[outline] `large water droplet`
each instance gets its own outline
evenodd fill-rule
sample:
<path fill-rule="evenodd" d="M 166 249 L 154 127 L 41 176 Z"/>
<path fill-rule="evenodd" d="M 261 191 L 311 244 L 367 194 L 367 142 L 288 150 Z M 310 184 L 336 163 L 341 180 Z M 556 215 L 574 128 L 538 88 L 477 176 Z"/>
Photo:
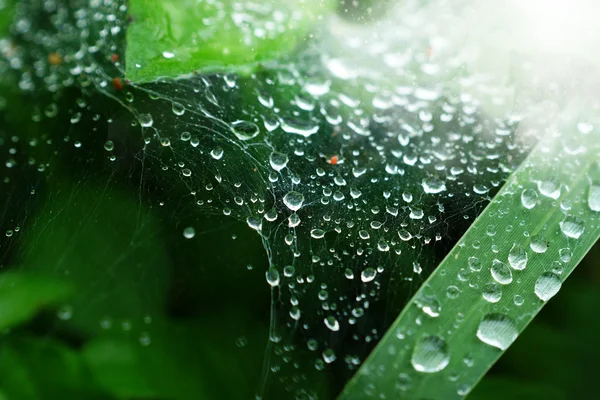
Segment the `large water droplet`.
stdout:
<path fill-rule="evenodd" d="M 139 117 L 139 121 L 141 126 L 144 127 L 151 127 L 153 124 L 153 119 L 151 114 L 141 114 Z"/>
<path fill-rule="evenodd" d="M 562 283 L 558 275 L 550 272 L 545 272 L 536 280 L 534 291 L 537 296 L 543 301 L 547 301 L 555 295 L 560 290 Z"/>
<path fill-rule="evenodd" d="M 520 244 L 515 243 L 509 251 L 508 260 L 511 267 L 516 270 L 521 270 L 525 269 L 527 264 L 528 258 L 526 251 L 522 248 Z"/>
<path fill-rule="evenodd" d="M 551 180 L 538 181 L 537 185 L 540 193 L 545 196 L 553 199 L 557 199 L 560 197 L 561 189 L 561 185 L 559 181 L 555 179 L 549 179 Z"/>
<path fill-rule="evenodd" d="M 513 279 L 511 270 L 508 266 L 499 260 L 493 260 L 491 269 L 490 269 L 492 277 L 499 283 L 503 285 L 506 285 L 511 283 Z"/>
<path fill-rule="evenodd" d="M 361 278 L 362 282 L 369 282 L 373 280 L 375 278 L 376 274 L 376 270 L 373 268 L 369 268 L 371 267 L 367 268 L 361 272 Z"/>
<path fill-rule="evenodd" d="M 501 286 L 494 282 L 490 282 L 483 287 L 482 296 L 485 300 L 491 303 L 496 303 L 501 299 L 502 295 L 502 291 Z"/>
<path fill-rule="evenodd" d="M 591 185 L 590 188 L 588 196 L 588 204 L 589 208 L 593 211 L 600 211 L 600 185 Z"/>
<path fill-rule="evenodd" d="M 278 270 L 272 267 L 267 270 L 266 274 L 266 279 L 269 285 L 273 287 L 278 286 L 280 282 L 280 275 Z"/>
<path fill-rule="evenodd" d="M 324 322 L 328 329 L 329 329 L 332 331 L 339 331 L 340 327 L 339 323 L 336 318 L 332 316 L 329 316 L 324 319 Z"/>
<path fill-rule="evenodd" d="M 428 177 L 422 181 L 422 186 L 424 190 L 425 194 L 426 193 L 436 194 L 446 190 L 445 182 L 437 177 Z"/>
<path fill-rule="evenodd" d="M 302 206 L 304 201 L 304 197 L 300 192 L 294 191 L 290 191 L 284 196 L 283 201 L 284 203 L 290 210 L 295 211 L 299 210 Z"/>
<path fill-rule="evenodd" d="M 449 348 L 444 340 L 436 336 L 422 336 L 416 343 L 411 358 L 411 362 L 415 370 L 420 372 L 431 373 L 437 372 L 442 370 L 449 364 L 450 356 Z"/>
<path fill-rule="evenodd" d="M 255 124 L 248 121 L 239 120 L 231 123 L 231 128 L 236 137 L 241 140 L 249 140 L 257 136 L 260 132 L 259 127 Z"/>
<path fill-rule="evenodd" d="M 286 167 L 288 163 L 289 160 L 287 155 L 283 153 L 277 152 L 272 152 L 269 158 L 270 165 L 274 170 L 279 171 Z"/>
<path fill-rule="evenodd" d="M 576 239 L 578 239 L 584 231 L 585 227 L 584 221 L 577 217 L 569 215 L 567 215 L 564 220 L 560 222 L 560 228 L 563 233 L 567 236 Z"/>
<path fill-rule="evenodd" d="M 531 189 L 524 189 L 521 195 L 521 202 L 523 206 L 527 209 L 532 209 L 536 205 L 538 200 L 538 196 L 537 192 Z"/>
<path fill-rule="evenodd" d="M 500 349 L 505 350 L 511 345 L 518 336 L 518 332 L 516 324 L 510 317 L 500 313 L 491 313 L 484 316 L 478 327 L 477 336 L 481 341 L 489 345 Z"/>
<path fill-rule="evenodd" d="M 534 252 L 539 253 L 545 253 L 548 247 L 548 243 L 546 239 L 543 236 L 539 235 L 535 235 L 531 238 L 530 247 Z"/>

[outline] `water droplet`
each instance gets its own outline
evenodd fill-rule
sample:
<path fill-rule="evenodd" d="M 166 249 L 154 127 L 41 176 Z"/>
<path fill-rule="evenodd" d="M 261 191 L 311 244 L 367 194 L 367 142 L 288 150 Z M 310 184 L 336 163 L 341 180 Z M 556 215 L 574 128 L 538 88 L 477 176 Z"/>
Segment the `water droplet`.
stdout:
<path fill-rule="evenodd" d="M 224 151 L 221 147 L 217 147 L 212 150 L 211 151 L 211 156 L 216 160 L 217 160 L 221 159 L 224 153 Z"/>
<path fill-rule="evenodd" d="M 361 278 L 362 282 L 369 282 L 373 280 L 375 278 L 376 274 L 376 270 L 373 268 L 369 268 L 371 267 L 367 268 L 361 272 Z"/>
<path fill-rule="evenodd" d="M 567 215 L 564 220 L 560 222 L 560 228 L 563 233 L 568 237 L 572 238 L 577 239 L 583 234 L 585 227 L 584 221 L 577 217 L 569 215 Z"/>
<path fill-rule="evenodd" d="M 511 283 L 513 279 L 511 270 L 508 266 L 499 260 L 493 260 L 491 269 L 490 269 L 492 277 L 499 283 L 503 285 L 506 285 Z"/>
<path fill-rule="evenodd" d="M 151 114 L 141 114 L 139 117 L 139 121 L 141 126 L 144 127 L 151 127 L 153 124 L 153 119 Z"/>
<path fill-rule="evenodd" d="M 525 301 L 523 297 L 520 295 L 515 295 L 514 298 L 514 304 L 517 306 L 521 306 L 524 302 Z"/>
<path fill-rule="evenodd" d="M 511 345 L 518 336 L 518 332 L 516 324 L 510 317 L 500 313 L 491 313 L 484 316 L 478 327 L 477 336 L 481 341 L 489 345 L 500 349 L 505 350 Z"/>
<path fill-rule="evenodd" d="M 440 193 L 446 190 L 445 182 L 437 177 L 428 177 L 422 181 L 422 186 L 424 190 L 425 193 L 435 194 Z"/>
<path fill-rule="evenodd" d="M 537 185 L 540 193 L 545 196 L 554 199 L 559 199 L 561 192 L 561 185 L 559 181 L 555 179 L 551 179 L 544 181 L 538 181 Z"/>
<path fill-rule="evenodd" d="M 262 219 L 258 217 L 248 217 L 246 220 L 249 227 L 257 231 L 261 231 L 262 229 Z"/>
<path fill-rule="evenodd" d="M 535 235 L 531 238 L 530 247 L 534 252 L 539 253 L 545 253 L 548 247 L 548 243 L 546 239 L 543 236 L 539 235 Z"/>
<path fill-rule="evenodd" d="M 287 155 L 283 153 L 277 152 L 272 152 L 269 158 L 270 165 L 274 170 L 279 171 L 286 167 L 288 163 L 289 160 Z"/>
<path fill-rule="evenodd" d="M 184 114 L 185 112 L 185 107 L 181 104 L 177 102 L 173 102 L 172 105 L 172 110 L 175 115 L 180 116 Z"/>
<path fill-rule="evenodd" d="M 324 319 L 325 326 L 332 331 L 339 331 L 340 327 L 339 323 L 336 318 L 332 316 L 329 316 Z"/>
<path fill-rule="evenodd" d="M 600 211 L 600 185 L 591 185 L 590 188 L 588 196 L 588 205 L 591 210 L 596 212 Z"/>
<path fill-rule="evenodd" d="M 244 141 L 249 140 L 254 138 L 258 135 L 260 131 L 258 126 L 254 123 L 247 121 L 239 120 L 232 123 L 231 128 L 233 132 L 237 138 Z"/>
<path fill-rule="evenodd" d="M 300 192 L 294 191 L 290 191 L 284 196 L 283 201 L 286 206 L 286 207 L 295 212 L 295 211 L 299 210 L 302 206 L 304 201 L 304 197 Z"/>
<path fill-rule="evenodd" d="M 324 237 L 325 233 L 326 232 L 320 229 L 312 229 L 310 232 L 311 237 L 315 239 L 320 239 Z"/>
<path fill-rule="evenodd" d="M 415 370 L 420 372 L 431 373 L 437 372 L 442 370 L 449 364 L 450 358 L 450 354 L 448 346 L 444 340 L 436 336 L 423 336 L 416 342 L 411 359 L 411 363 Z"/>
<path fill-rule="evenodd" d="M 570 248 L 564 248 L 559 250 L 559 256 L 562 262 L 567 263 L 571 261 L 572 257 L 572 252 Z"/>
<path fill-rule="evenodd" d="M 113 142 L 109 140 L 110 141 L 106 141 L 104 145 L 104 149 L 107 151 L 113 151 L 114 147 L 114 143 Z"/>
<path fill-rule="evenodd" d="M 521 195 L 521 202 L 523 206 L 527 209 L 532 209 L 536 205 L 538 200 L 538 196 L 537 192 L 532 189 L 524 189 Z"/>
<path fill-rule="evenodd" d="M 511 267 L 516 270 L 521 270 L 525 269 L 527 264 L 528 258 L 527 252 L 522 248 L 520 244 L 515 243 L 509 251 L 508 260 Z"/>
<path fill-rule="evenodd" d="M 477 257 L 471 256 L 468 260 L 468 265 L 472 272 L 478 272 L 482 269 L 482 265 L 480 261 Z"/>
<path fill-rule="evenodd" d="M 490 282 L 483 287 L 482 296 L 485 300 L 491 303 L 497 303 L 501 299 L 502 295 L 502 291 L 501 286 L 494 282 Z"/>
<path fill-rule="evenodd" d="M 267 270 L 265 274 L 268 284 L 272 287 L 278 286 L 280 282 L 280 275 L 278 270 L 272 267 Z"/>
<path fill-rule="evenodd" d="M 547 301 L 555 295 L 560 290 L 562 283 L 558 275 L 550 272 L 545 272 L 538 278 L 536 282 L 534 291 L 538 298 L 544 301 Z"/>
<path fill-rule="evenodd" d="M 192 227 L 186 227 L 183 232 L 184 237 L 187 239 L 192 239 L 195 235 L 195 229 Z"/>

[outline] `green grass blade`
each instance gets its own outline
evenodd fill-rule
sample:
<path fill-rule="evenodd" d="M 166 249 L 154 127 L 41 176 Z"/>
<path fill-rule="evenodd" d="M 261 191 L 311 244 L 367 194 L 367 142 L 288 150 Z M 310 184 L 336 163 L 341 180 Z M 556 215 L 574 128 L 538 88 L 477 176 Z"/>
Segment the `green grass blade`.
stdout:
<path fill-rule="evenodd" d="M 591 125 L 578 124 L 580 133 L 563 134 L 562 138 L 542 141 L 519 168 L 511 176 L 498 194 L 415 295 L 344 390 L 340 399 L 394 399 L 398 398 L 441 399 L 463 398 L 467 394 L 542 308 L 600 236 L 599 135 L 588 132 Z"/>

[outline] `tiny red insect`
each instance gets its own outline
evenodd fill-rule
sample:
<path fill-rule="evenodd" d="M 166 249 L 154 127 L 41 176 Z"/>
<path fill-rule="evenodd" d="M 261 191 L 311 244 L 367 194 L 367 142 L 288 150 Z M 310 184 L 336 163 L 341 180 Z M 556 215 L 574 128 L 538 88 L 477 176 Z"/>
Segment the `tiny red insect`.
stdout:
<path fill-rule="evenodd" d="M 122 79 L 118 77 L 115 77 L 113 80 L 113 87 L 118 91 L 122 90 L 124 86 Z"/>
<path fill-rule="evenodd" d="M 330 157 L 329 162 L 332 165 L 336 165 L 338 162 L 338 156 L 336 155 Z"/>
<path fill-rule="evenodd" d="M 112 53 L 111 59 L 113 63 L 115 63 L 119 61 L 119 55 L 115 53 L 113 55 Z"/>

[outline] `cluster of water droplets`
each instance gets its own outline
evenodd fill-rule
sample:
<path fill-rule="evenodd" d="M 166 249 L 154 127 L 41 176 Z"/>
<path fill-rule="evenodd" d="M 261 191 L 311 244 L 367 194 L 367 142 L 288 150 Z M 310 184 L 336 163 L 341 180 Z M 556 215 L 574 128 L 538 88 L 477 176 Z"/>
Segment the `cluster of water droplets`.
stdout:
<path fill-rule="evenodd" d="M 118 62 L 106 61 L 123 50 L 117 46 L 121 20 L 126 9 L 111 2 L 95 2 L 103 11 L 90 15 L 80 10 L 60 11 L 54 23 L 66 28 L 53 33 L 29 30 L 25 11 L 17 28 L 25 41 L 41 43 L 36 52 L 57 55 L 37 64 L 33 71 L 25 67 L 36 54 L 0 47 L 7 60 L 2 67 L 18 74 L 21 89 L 31 91 L 42 88 L 54 93 L 72 86 L 87 92 L 92 88 L 118 101 L 126 116 L 99 148 L 111 162 L 127 171 L 133 153 L 155 181 L 169 183 L 160 206 L 176 208 L 181 201 L 193 204 L 199 212 L 217 212 L 244 222 L 261 237 L 271 264 L 263 266 L 266 285 L 273 291 L 270 372 L 291 388 L 307 382 L 299 366 L 306 361 L 319 370 L 337 362 L 354 371 L 388 327 L 392 319 L 453 243 L 454 235 L 461 235 L 529 149 L 518 141 L 515 133 L 524 116 L 516 112 L 491 117 L 482 106 L 484 99 L 498 103 L 505 101 L 485 76 L 472 75 L 446 81 L 445 75 L 461 75 L 463 57 L 423 15 L 402 19 L 400 10 L 377 34 L 372 28 L 348 38 L 345 24 L 337 19 L 329 21 L 329 36 L 319 44 L 247 76 L 223 73 L 199 75 L 183 80 L 164 79 L 142 86 L 128 85 L 120 89 L 113 79 L 124 71 Z M 424 318 L 436 319 L 445 311 L 442 298 L 455 299 L 474 289 L 488 305 L 498 304 L 528 266 L 547 251 L 549 244 L 541 232 L 511 242 L 494 244 L 490 263 L 470 256 L 456 274 L 458 283 L 416 300 Z M 442 334 L 421 336 L 415 343 L 410 360 L 415 372 L 436 373 L 445 369 L 454 357 Z M 490 346 L 505 350 L 517 336 L 518 323 L 499 309 L 484 315 L 473 337 Z M 515 192 L 524 211 L 534 211 L 542 201 L 557 201 L 565 187 L 559 180 L 542 179 Z M 539 276 L 532 291 L 545 302 L 557 293 L 563 279 L 557 265 Z M 587 231 L 582 219 L 567 212 L 557 227 L 570 242 L 580 239 Z M 53 49 L 53 43 L 72 42 L 75 27 L 97 40 L 75 49 Z M 72 106 L 71 123 L 75 125 L 83 118 L 99 118 L 83 98 Z M 591 184 L 587 199 L 590 210 L 600 211 L 600 185 Z M 183 240 L 198 240 L 195 226 L 186 222 L 178 231 Z M 9 140 L 0 142 L 7 156 L 6 168 L 11 168 L 15 145 Z M 35 115 L 40 120 L 51 119 L 57 112 L 51 104 Z M 494 238 L 501 226 L 483 227 L 482 235 Z M 571 249 L 561 248 L 559 263 L 569 263 Z M 409 390 L 410 378 L 402 374 L 399 390 Z M 524 293 L 513 297 L 514 306 L 523 304 Z M 234 14 L 234 22 L 244 25 L 244 15 Z M 458 390 L 466 393 L 470 387 L 458 382 Z M 177 58 L 176 52 L 166 52 L 164 58 Z M 40 35 L 52 36 L 55 42 L 41 40 Z M 422 38 L 413 33 L 424 25 Z M 473 276 L 487 276 L 475 285 Z M 464 364 L 474 362 L 466 354 Z M 290 380 L 283 371 L 292 371 Z"/>

